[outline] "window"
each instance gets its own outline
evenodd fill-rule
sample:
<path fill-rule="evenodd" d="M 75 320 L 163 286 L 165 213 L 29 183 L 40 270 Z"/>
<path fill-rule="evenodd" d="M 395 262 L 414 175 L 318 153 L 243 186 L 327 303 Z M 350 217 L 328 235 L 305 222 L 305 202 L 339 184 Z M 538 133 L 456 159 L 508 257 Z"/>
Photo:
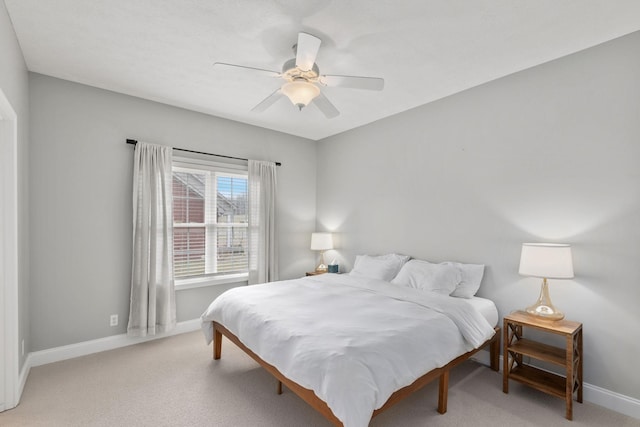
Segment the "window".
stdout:
<path fill-rule="evenodd" d="M 174 160 L 173 171 L 173 203 L 174 275 L 176 280 L 199 278 L 209 278 L 213 276 L 236 275 L 248 272 L 248 245 L 247 241 L 248 219 L 248 187 L 246 170 L 236 170 L 218 167 L 213 164 L 194 164 Z"/>

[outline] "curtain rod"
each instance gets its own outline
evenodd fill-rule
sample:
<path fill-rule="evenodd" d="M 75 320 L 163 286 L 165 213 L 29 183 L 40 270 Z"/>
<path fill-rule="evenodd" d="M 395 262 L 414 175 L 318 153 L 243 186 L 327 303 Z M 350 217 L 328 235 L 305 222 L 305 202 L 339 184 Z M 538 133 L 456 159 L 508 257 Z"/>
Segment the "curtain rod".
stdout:
<path fill-rule="evenodd" d="M 186 152 L 198 154 L 207 155 L 225 158 L 244 161 L 248 161 L 248 159 L 224 155 L 210 153 L 179 148 L 173 147 L 171 148 L 174 150 Z M 127 139 L 126 142 L 128 144 L 136 145 L 138 141 L 133 139 Z M 276 166 L 281 166 L 281 162 L 275 162 Z"/>

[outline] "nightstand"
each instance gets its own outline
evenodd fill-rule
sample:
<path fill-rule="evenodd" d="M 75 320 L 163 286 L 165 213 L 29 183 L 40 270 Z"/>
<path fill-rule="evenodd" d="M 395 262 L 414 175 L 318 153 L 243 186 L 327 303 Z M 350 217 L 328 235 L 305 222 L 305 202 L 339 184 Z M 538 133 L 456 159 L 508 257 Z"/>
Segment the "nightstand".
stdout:
<path fill-rule="evenodd" d="M 503 342 L 503 392 L 508 394 L 509 379 L 522 383 L 553 396 L 565 399 L 566 407 L 566 418 L 572 421 L 572 413 L 573 395 L 577 392 L 577 401 L 583 403 L 583 339 L 581 323 L 567 320 L 551 321 L 540 319 L 523 311 L 516 311 L 504 317 Z M 548 333 L 562 336 L 565 340 L 565 348 L 556 347 L 525 338 L 523 332 L 523 328 L 529 328 Z M 524 356 L 563 367 L 565 371 L 565 376 L 549 372 L 532 366 L 524 361 Z"/>
<path fill-rule="evenodd" d="M 328 272 L 324 271 L 313 271 L 311 272 L 306 272 L 306 276 L 314 276 L 324 274 Z"/>

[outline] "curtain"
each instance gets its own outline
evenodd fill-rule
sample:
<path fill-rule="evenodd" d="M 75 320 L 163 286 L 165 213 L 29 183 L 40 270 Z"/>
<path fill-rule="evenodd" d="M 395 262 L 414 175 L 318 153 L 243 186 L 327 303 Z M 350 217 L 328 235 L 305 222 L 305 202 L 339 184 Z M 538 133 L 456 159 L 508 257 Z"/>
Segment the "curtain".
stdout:
<path fill-rule="evenodd" d="M 135 148 L 133 187 L 133 247 L 130 310 L 127 332 L 129 336 L 145 336 L 170 331 L 176 323 L 173 269 L 172 160 L 172 148 L 168 147 L 138 142 Z"/>
<path fill-rule="evenodd" d="M 249 229 L 248 241 L 249 245 L 249 284 L 265 283 L 278 280 L 278 262 L 275 217 L 276 195 L 276 165 L 272 162 L 249 160 L 248 167 L 249 217 L 248 225 Z"/>

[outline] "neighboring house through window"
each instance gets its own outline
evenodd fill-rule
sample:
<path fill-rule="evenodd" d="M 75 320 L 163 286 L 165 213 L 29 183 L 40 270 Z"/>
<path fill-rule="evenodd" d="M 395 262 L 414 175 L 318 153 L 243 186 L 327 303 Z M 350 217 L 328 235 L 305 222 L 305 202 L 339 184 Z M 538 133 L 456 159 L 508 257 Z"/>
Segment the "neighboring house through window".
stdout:
<path fill-rule="evenodd" d="M 173 201 L 174 274 L 177 286 L 195 282 L 209 284 L 213 282 L 228 281 L 224 279 L 244 280 L 248 273 L 248 245 L 247 241 L 248 221 L 248 191 L 246 167 L 239 169 L 224 165 L 199 161 L 195 162 L 187 159 L 173 159 Z"/>

